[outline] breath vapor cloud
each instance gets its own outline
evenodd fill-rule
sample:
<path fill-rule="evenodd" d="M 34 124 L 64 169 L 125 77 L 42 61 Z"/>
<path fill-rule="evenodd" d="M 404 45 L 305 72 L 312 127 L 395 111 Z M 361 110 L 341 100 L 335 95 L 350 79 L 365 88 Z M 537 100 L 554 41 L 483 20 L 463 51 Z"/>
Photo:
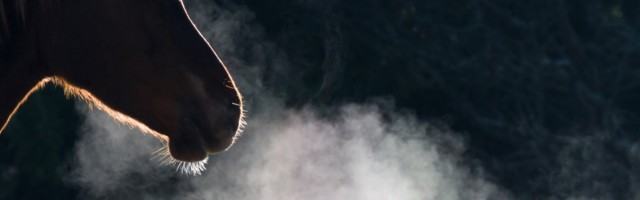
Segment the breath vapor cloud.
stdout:
<path fill-rule="evenodd" d="M 285 72 L 290 69 L 286 57 L 274 44 L 263 39 L 259 26 L 251 25 L 252 13 L 245 8 L 239 7 L 229 10 L 222 10 L 214 4 L 194 1 L 189 8 L 192 17 L 201 30 L 209 39 L 231 71 L 246 98 L 249 111 L 245 133 L 229 151 L 209 158 L 208 169 L 200 176 L 189 176 L 181 175 L 170 168 L 161 166 L 159 161 L 153 159 L 152 153 L 163 146 L 159 141 L 118 124 L 99 111 L 90 111 L 82 104 L 77 110 L 85 115 L 81 138 L 77 145 L 73 172 L 68 182 L 81 186 L 84 198 L 155 199 L 250 199 L 267 200 L 290 199 L 506 199 L 508 194 L 486 179 L 481 168 L 468 164 L 461 154 L 465 151 L 463 139 L 443 126 L 437 126 L 418 120 L 410 114 L 400 113 L 393 108 L 391 101 L 362 105 L 352 104 L 327 108 L 306 107 L 301 109 L 286 108 L 283 97 L 272 94 L 271 90 L 263 88 L 261 78 L 266 68 L 276 72 Z M 337 39 L 328 39 L 334 47 Z"/>

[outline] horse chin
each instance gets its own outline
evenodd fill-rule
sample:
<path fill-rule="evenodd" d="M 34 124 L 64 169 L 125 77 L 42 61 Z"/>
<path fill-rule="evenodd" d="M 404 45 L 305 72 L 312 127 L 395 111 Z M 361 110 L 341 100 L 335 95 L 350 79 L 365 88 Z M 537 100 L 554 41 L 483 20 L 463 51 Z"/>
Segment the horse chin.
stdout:
<path fill-rule="evenodd" d="M 183 138 L 169 138 L 169 152 L 171 157 L 177 160 L 185 162 L 196 162 L 201 161 L 207 158 L 208 154 L 207 152 L 200 143 L 182 139 Z"/>
<path fill-rule="evenodd" d="M 206 165 L 209 157 L 204 157 L 204 159 L 198 160 L 194 158 L 187 159 L 183 160 L 180 160 L 173 155 L 175 151 L 172 152 L 170 146 L 166 146 L 153 153 L 156 154 L 156 158 L 159 158 L 163 165 L 168 165 L 177 166 L 176 170 L 184 174 L 191 175 L 199 175 L 206 170 Z"/>
<path fill-rule="evenodd" d="M 196 162 L 201 161 L 207 158 L 209 154 L 213 154 L 225 151 L 235 142 L 235 130 L 212 130 L 208 127 L 196 126 L 196 124 L 189 120 L 185 120 L 182 125 L 180 135 L 168 136 L 169 142 L 169 152 L 172 157 L 177 160 L 187 162 Z"/>
<path fill-rule="evenodd" d="M 208 154 L 214 154 L 219 153 L 225 151 L 230 148 L 233 144 L 235 139 L 233 137 L 229 137 L 228 139 L 223 140 L 209 141 L 205 141 L 205 149 Z"/>

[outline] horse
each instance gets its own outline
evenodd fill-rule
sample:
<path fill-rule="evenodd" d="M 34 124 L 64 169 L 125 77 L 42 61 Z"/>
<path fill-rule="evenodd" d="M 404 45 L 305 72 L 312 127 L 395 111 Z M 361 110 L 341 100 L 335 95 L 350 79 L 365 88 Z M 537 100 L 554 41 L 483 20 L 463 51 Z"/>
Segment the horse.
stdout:
<path fill-rule="evenodd" d="M 0 0 L 0 125 L 0 134 L 4 131 L 11 118 L 31 94 L 47 84 L 53 84 L 63 87 L 66 95 L 86 101 L 91 107 L 104 111 L 116 121 L 154 136 L 164 142 L 163 152 L 168 156 L 167 161 L 199 173 L 209 155 L 228 150 L 239 136 L 244 122 L 243 100 L 228 70 L 211 46 L 192 22 L 181 0 L 101 0 L 81 1 L 59 0 Z"/>

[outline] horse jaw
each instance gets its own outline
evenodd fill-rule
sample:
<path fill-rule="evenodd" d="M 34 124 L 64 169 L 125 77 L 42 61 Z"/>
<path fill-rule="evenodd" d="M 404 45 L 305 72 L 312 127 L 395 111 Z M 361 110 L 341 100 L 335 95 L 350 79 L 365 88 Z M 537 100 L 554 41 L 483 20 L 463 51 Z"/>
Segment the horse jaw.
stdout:
<path fill-rule="evenodd" d="M 60 77 L 52 76 L 54 77 L 48 77 L 39 82 L 37 86 L 32 89 L 30 93 L 37 90 L 46 84 L 51 83 L 62 87 L 66 96 L 69 98 L 76 98 L 85 102 L 88 104 L 90 109 L 97 109 L 104 112 L 118 123 L 152 136 L 158 139 L 163 143 L 163 147 L 156 151 L 154 158 L 158 158 L 163 165 L 169 165 L 177 167 L 176 170 L 184 174 L 191 175 L 199 175 L 206 169 L 205 165 L 208 159 L 208 155 L 201 159 L 192 161 L 184 161 L 178 160 L 171 156 L 169 149 L 169 137 L 158 132 L 152 129 L 145 124 L 137 120 L 111 108 L 105 104 L 87 90 L 80 88 L 69 83 Z"/>

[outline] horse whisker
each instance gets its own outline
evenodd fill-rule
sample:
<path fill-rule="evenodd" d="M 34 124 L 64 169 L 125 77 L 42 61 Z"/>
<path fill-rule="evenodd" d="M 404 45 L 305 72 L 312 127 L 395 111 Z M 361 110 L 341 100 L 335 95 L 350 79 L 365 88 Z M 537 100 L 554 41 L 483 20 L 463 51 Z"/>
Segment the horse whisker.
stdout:
<path fill-rule="evenodd" d="M 176 166 L 176 172 L 180 171 L 179 172 L 183 174 L 190 175 L 200 175 L 206 169 L 206 165 L 208 160 L 208 157 L 203 160 L 195 162 L 191 162 L 181 161 L 174 158 L 170 155 L 168 146 L 165 146 L 152 153 L 156 155 L 151 159 L 159 159 L 161 165 L 170 166 Z"/>

